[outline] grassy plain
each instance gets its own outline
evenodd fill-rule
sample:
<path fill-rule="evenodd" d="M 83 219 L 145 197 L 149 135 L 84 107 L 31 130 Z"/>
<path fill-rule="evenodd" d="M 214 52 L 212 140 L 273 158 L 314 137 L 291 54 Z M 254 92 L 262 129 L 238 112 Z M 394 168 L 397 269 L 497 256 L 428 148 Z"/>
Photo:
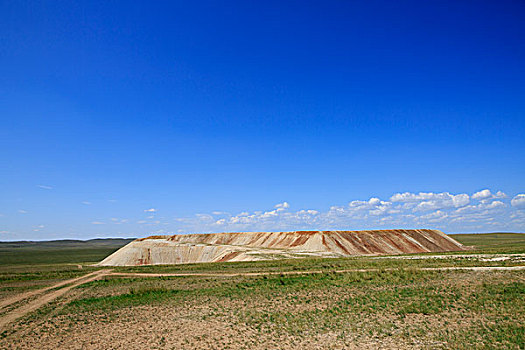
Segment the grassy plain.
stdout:
<path fill-rule="evenodd" d="M 28 290 L 44 287 L 63 280 L 80 276 L 94 270 L 90 265 L 101 260 L 131 241 L 131 239 L 95 239 L 86 241 L 68 240 L 37 242 L 0 242 L 0 298 L 5 297 Z M 83 269 L 78 269 L 80 264 Z"/>
<path fill-rule="evenodd" d="M 133 239 L 95 239 L 86 241 L 70 240 L 47 241 L 41 242 L 29 242 L 25 241 L 15 242 L 0 242 L 0 267 L 12 265 L 37 265 L 46 264 L 77 263 L 95 262 L 99 261 L 131 241 Z"/>
<path fill-rule="evenodd" d="M 509 252 L 521 253 L 525 253 L 525 234 L 519 233 L 497 232 L 499 233 L 471 234 L 455 234 L 450 236 L 466 246 L 475 246 L 476 251 L 488 253 L 491 252 L 502 252 L 511 253 Z"/>
<path fill-rule="evenodd" d="M 525 252 L 525 234 L 497 234 L 486 235 L 453 235 L 456 240 L 476 248 L 466 253 L 480 255 L 476 257 L 455 256 L 435 258 L 413 259 L 363 257 L 339 259 L 306 259 L 232 263 L 199 264 L 113 268 L 115 272 L 240 273 L 236 276 L 122 277 L 110 276 L 78 286 L 65 295 L 10 325 L 0 335 L 0 348 L 118 348 L 139 349 L 163 348 L 172 349 L 293 349 L 394 348 L 523 349 L 525 345 L 525 271 L 441 271 L 419 270 L 424 267 L 469 266 L 508 266 L 525 265 L 522 257 L 513 254 Z M 32 260 L 0 265 L 0 297 L 81 275 L 99 268 L 85 266 L 80 271 L 76 265 L 86 261 L 73 259 L 63 263 L 29 264 Z M 279 272 L 320 270 L 325 272 L 290 276 Z M 245 272 L 278 272 L 274 275 L 246 276 Z M 348 269 L 364 269 L 368 271 L 334 272 Z M 18 287 L 17 291 L 1 289 Z M 489 254 L 498 253 L 493 260 Z"/>

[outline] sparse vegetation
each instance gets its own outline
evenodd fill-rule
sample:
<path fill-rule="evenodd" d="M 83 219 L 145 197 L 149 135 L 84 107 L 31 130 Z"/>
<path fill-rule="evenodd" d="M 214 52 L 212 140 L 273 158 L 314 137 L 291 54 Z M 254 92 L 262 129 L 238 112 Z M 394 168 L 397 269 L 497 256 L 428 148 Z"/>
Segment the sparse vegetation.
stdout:
<path fill-rule="evenodd" d="M 353 346 L 368 348 L 392 348 L 523 349 L 525 342 L 525 271 L 492 271 L 488 272 L 419 270 L 423 267 L 458 266 L 506 266 L 523 265 L 523 261 L 518 259 L 484 261 L 484 257 L 412 260 L 385 258 L 362 257 L 342 259 L 297 259 L 274 261 L 118 268 L 113 271 L 138 272 L 222 273 L 277 272 L 271 275 L 245 276 L 120 277 L 110 276 L 80 285 L 69 293 L 21 319 L 2 333 L 0 347 L 11 348 L 55 348 L 63 346 L 104 348 L 103 341 L 125 342 L 127 346 L 142 348 L 213 348 L 219 349 L 268 348 L 347 348 Z M 74 265 L 34 265 L 28 273 L 11 266 L 0 267 L 4 291 L 16 292 L 15 284 L 29 286 L 69 278 L 97 268 L 89 267 L 80 270 Z M 492 244 L 476 244 L 482 248 L 468 253 L 514 253 L 523 249 L 522 236 L 505 236 L 506 244 L 491 238 Z M 293 275 L 278 272 L 321 270 L 325 272 Z M 364 269 L 368 271 L 334 272 L 345 269 Z"/>

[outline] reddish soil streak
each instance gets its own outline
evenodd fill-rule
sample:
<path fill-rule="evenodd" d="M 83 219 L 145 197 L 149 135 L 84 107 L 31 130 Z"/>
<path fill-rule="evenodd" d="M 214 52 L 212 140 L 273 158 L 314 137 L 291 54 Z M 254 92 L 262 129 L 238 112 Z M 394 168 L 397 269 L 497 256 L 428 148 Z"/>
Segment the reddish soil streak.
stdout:
<path fill-rule="evenodd" d="M 225 256 L 218 260 L 218 262 L 222 262 L 229 261 L 239 255 L 242 252 L 231 252 L 225 255 Z"/>

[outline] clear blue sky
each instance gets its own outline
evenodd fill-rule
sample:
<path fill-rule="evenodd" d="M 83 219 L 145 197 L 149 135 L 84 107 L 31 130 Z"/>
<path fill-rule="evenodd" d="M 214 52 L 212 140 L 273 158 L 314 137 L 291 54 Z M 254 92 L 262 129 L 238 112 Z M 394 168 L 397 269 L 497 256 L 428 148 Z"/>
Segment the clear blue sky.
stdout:
<path fill-rule="evenodd" d="M 407 207 L 405 215 L 449 215 L 438 222 L 393 218 L 390 227 L 435 227 L 450 231 L 525 230 L 525 212 L 521 195 L 525 190 L 525 2 L 514 1 L 142 1 L 0 1 L 0 226 L 0 240 L 111 236 L 139 236 L 154 232 L 181 232 L 266 229 L 383 227 L 368 214 L 362 217 L 352 212 L 339 221 L 300 219 L 302 209 L 330 217 L 331 207 L 350 208 L 349 202 L 377 197 L 392 207 L 395 193 L 434 193 L 446 202 L 420 211 Z M 452 224 L 449 219 L 476 206 L 501 201 L 499 212 L 474 225 Z M 469 203 L 447 202 L 444 193 L 468 195 Z M 474 201 L 473 194 L 487 188 L 493 196 Z M 255 220 L 244 226 L 235 221 L 249 213 Z M 262 216 L 275 211 L 277 218 L 269 224 Z M 419 204 L 430 199 L 419 195 Z"/>

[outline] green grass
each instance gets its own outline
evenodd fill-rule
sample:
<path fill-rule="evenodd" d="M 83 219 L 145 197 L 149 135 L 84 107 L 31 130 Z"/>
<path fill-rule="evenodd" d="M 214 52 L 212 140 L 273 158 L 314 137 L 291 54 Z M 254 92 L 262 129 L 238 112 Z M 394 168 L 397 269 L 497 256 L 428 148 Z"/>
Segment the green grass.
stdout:
<path fill-rule="evenodd" d="M 50 284 L 56 281 L 80 276 L 100 268 L 88 265 L 97 262 L 129 242 L 131 240 L 119 239 L 96 239 L 98 240 L 80 241 L 71 240 L 36 242 L 0 242 L 0 279 L 1 287 L 11 288 L 13 283 L 24 281 L 41 281 L 48 280 Z M 78 265 L 83 265 L 82 269 L 78 269 Z"/>
<path fill-rule="evenodd" d="M 207 272 L 216 273 L 277 272 L 270 276 L 224 276 L 214 277 L 192 276 L 153 278 L 126 278 L 108 277 L 79 286 L 66 296 L 51 303 L 25 318 L 20 324 L 29 326 L 35 337 L 47 336 L 60 338 L 79 325 L 120 322 L 122 314 L 142 320 L 154 329 L 158 324 L 148 318 L 147 310 L 173 310 L 200 324 L 225 324 L 230 328 L 249 329 L 257 343 L 267 339 L 304 339 L 311 341 L 336 333 L 339 347 L 348 347 L 362 339 L 392 341 L 395 347 L 418 344 L 436 348 L 475 349 L 523 349 L 525 342 L 525 277 L 523 271 L 472 272 L 468 271 L 422 271 L 420 267 L 465 266 L 510 266 L 524 263 L 508 261 L 485 262 L 468 258 L 409 260 L 365 257 L 331 259 L 311 258 L 266 261 L 130 267 L 118 267 L 114 271 L 137 272 Z M 90 246 L 68 243 L 61 248 L 52 245 L 0 246 L 0 250 L 24 252 L 18 259 L 1 257 L 0 286 L 6 293 L 21 288 L 31 288 L 31 282 L 40 283 L 76 277 L 101 268 L 85 266 L 81 271 L 75 265 L 99 255 L 99 261 L 117 247 L 101 247 L 99 243 Z M 511 253 L 525 251 L 524 235 L 498 233 L 479 235 L 457 235 L 453 237 L 465 245 L 475 246 L 476 250 L 461 253 Z M 322 270 L 322 274 L 285 275 L 280 272 Z M 41 255 L 63 251 L 63 256 L 53 253 L 34 264 L 30 254 Z M 13 330 L 3 335 L 7 342 L 25 333 Z M 365 272 L 334 273 L 345 269 L 370 269 Z M 195 347 L 206 347 L 204 340 L 197 338 Z"/>
<path fill-rule="evenodd" d="M 501 252 L 503 251 L 509 253 L 513 252 L 516 253 L 525 253 L 525 233 L 507 233 L 503 232 L 501 233 L 469 234 L 456 234 L 449 236 L 466 246 L 474 246 L 477 251 L 492 252 Z"/>
<path fill-rule="evenodd" d="M 101 260 L 130 241 L 121 239 L 107 239 L 109 240 L 30 242 L 0 242 L 0 281 L 9 281 L 39 279 L 54 279 L 71 278 L 86 272 L 86 267 L 82 270 L 78 270 L 76 264 L 89 264 Z M 270 272 L 317 270 L 327 271 L 345 269 L 359 269 L 366 268 L 375 269 L 425 267 L 460 266 L 508 266 L 520 264 L 508 261 L 490 262 L 481 262 L 475 259 L 457 259 L 449 260 L 437 259 L 415 260 L 385 259 L 375 259 L 367 257 L 329 259 L 315 258 L 306 258 L 252 262 L 207 263 L 176 265 L 164 265 L 129 267 L 118 267 L 116 271 L 129 272 L 152 272 L 179 273 L 190 272 L 235 273 L 265 271 Z M 501 233 L 492 234 L 460 234 L 452 236 L 462 243 L 477 248 L 466 253 L 504 253 L 525 252 L 525 234 Z"/>
<path fill-rule="evenodd" d="M 452 267 L 485 266 L 510 266 L 521 265 L 524 263 L 511 261 L 480 261 L 475 258 L 431 259 L 412 260 L 408 259 L 378 259 L 367 257 L 353 257 L 351 258 L 331 258 L 327 259 L 317 258 L 305 258 L 269 261 L 249 262 L 236 262 L 201 264 L 169 265 L 159 265 L 135 267 L 117 267 L 113 269 L 118 272 L 170 273 L 232 273 L 265 272 L 312 271 L 326 271 L 328 272 L 340 270 L 363 269 L 382 269 Z"/>
<path fill-rule="evenodd" d="M 8 265 L 28 265 L 73 263 L 98 262 L 124 245 L 129 243 L 130 239 L 96 239 L 98 240 L 80 241 L 71 240 L 36 242 L 0 242 L 0 267 Z"/>
<path fill-rule="evenodd" d="M 99 261 L 130 241 L 121 239 L 109 239 L 107 240 L 75 241 L 70 240 L 42 242 L 0 242 L 0 282 L 6 283 L 19 281 L 42 280 L 57 280 L 76 277 L 98 268 L 86 266 L 80 271 L 76 265 Z M 117 267 L 115 271 L 130 272 L 182 273 L 187 272 L 236 273 L 265 271 L 270 272 L 320 270 L 327 271 L 346 269 L 409 269 L 415 267 L 472 266 L 510 266 L 522 263 L 509 261 L 484 262 L 474 259 L 459 258 L 450 260 L 436 259 L 414 260 L 388 259 L 376 259 L 369 257 L 343 258 L 326 259 L 318 258 L 307 258 L 250 262 L 209 263 L 174 265 L 164 265 L 129 267 Z M 503 253 L 521 251 L 525 251 L 525 234 L 499 233 L 492 234 L 461 234 L 452 236 L 465 245 L 473 245 L 477 249 L 466 253 L 477 253 L 496 252 Z"/>
<path fill-rule="evenodd" d="M 106 278 L 102 280 L 94 281 L 79 287 L 84 288 L 104 289 L 123 285 L 127 293 L 82 299 L 72 302 L 71 306 L 81 306 L 86 310 L 104 310 L 156 302 L 163 303 L 167 297 L 172 299 L 175 295 L 184 296 L 211 296 L 237 299 L 252 295 L 265 296 L 270 299 L 277 293 L 287 293 L 310 289 L 329 288 L 341 288 L 347 286 L 379 286 L 397 283 L 411 283 L 417 280 L 421 281 L 439 277 L 440 272 L 431 271 L 403 270 L 389 271 L 356 272 L 341 274 L 278 275 L 254 277 L 220 278 L 180 277 L 148 278 Z M 178 283 L 185 288 L 172 288 Z M 201 284 L 194 282 L 200 280 Z"/>
<path fill-rule="evenodd" d="M 68 240 L 37 242 L 0 242 L 0 271 L 8 267 L 14 267 L 24 265 L 77 264 L 98 262 L 121 247 L 130 242 L 130 239 L 97 239 L 85 241 Z M 456 234 L 450 236 L 467 246 L 475 246 L 476 250 L 471 252 L 489 253 L 494 252 L 525 252 L 525 234 L 515 233 L 493 233 L 489 234 Z M 339 263 L 340 259 L 299 259 L 308 260 L 312 263 L 283 264 L 281 260 L 274 262 L 260 262 L 245 265 L 239 264 L 235 268 L 241 270 L 245 267 L 259 266 L 265 269 L 278 268 L 283 265 L 290 265 L 296 268 L 328 265 L 332 264 L 335 268 L 345 266 Z M 189 264 L 182 267 L 176 267 L 172 269 L 168 267 L 138 267 L 129 271 L 144 270 L 165 271 L 163 270 L 200 271 L 208 270 L 210 271 L 231 270 L 230 265 L 224 264 Z"/>
<path fill-rule="evenodd" d="M 432 342 L 443 342 L 447 348 L 520 348 L 525 342 L 524 324 L 525 306 L 525 282 L 518 272 L 479 274 L 472 280 L 472 275 L 466 272 L 447 272 L 404 270 L 357 272 L 338 274 L 244 277 L 215 279 L 187 277 L 156 279 L 142 278 L 118 280 L 110 279 L 90 283 L 86 296 L 70 302 L 58 313 L 62 315 L 77 315 L 80 321 L 94 314 L 106 314 L 143 305 L 190 308 L 207 304 L 212 305 L 211 311 L 201 317 L 208 319 L 225 320 L 254 329 L 261 334 L 291 335 L 301 337 L 320 335 L 330 332 L 361 334 L 380 339 L 394 337 L 402 341 L 416 337 Z M 450 323 L 451 327 L 442 327 Z"/>
<path fill-rule="evenodd" d="M 98 262 L 106 256 L 112 253 L 117 249 L 107 248 L 68 249 L 68 248 L 54 250 L 48 249 L 21 249 L 16 251 L 3 249 L 0 249 L 0 265 L 17 265 L 28 264 L 28 263 L 37 265 L 42 264 L 79 263 L 92 262 Z"/>
<path fill-rule="evenodd" d="M 40 268 L 33 271 L 21 272 L 0 272 L 0 283 L 4 284 L 12 282 L 31 281 L 40 281 L 44 280 L 55 281 L 79 277 L 93 271 L 98 270 L 98 268 L 92 267 L 87 267 L 79 270 L 76 266 L 63 266 L 59 265 L 45 270 Z"/>

